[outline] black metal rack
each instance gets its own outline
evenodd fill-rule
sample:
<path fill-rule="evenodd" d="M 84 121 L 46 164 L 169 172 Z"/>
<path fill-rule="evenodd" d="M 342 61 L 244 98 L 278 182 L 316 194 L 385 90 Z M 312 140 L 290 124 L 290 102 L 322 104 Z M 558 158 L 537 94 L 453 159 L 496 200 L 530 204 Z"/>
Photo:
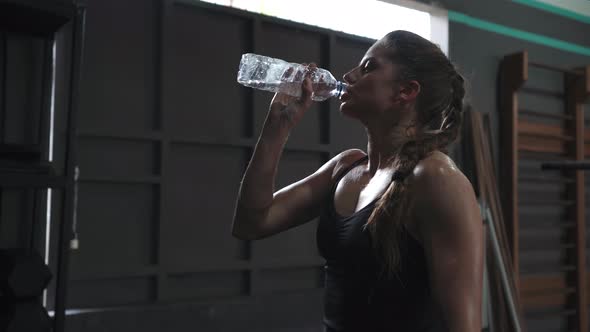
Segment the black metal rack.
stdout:
<path fill-rule="evenodd" d="M 64 126 L 66 131 L 65 146 L 60 147 L 64 153 L 61 162 L 63 166 L 57 169 L 54 162 L 45 159 L 46 148 L 39 144 L 0 144 L 0 188 L 56 188 L 63 191 L 62 217 L 59 221 L 58 246 L 55 253 L 56 261 L 54 302 L 53 331 L 60 332 L 64 330 L 67 275 L 69 252 L 70 231 L 74 216 L 74 179 L 76 163 L 75 145 L 79 80 L 84 40 L 84 28 L 85 6 L 76 0 L 0 0 L 0 32 L 43 38 L 45 45 L 44 57 L 47 69 L 52 64 L 54 55 L 51 50 L 56 40 L 56 34 L 66 25 L 70 26 L 66 32 L 71 41 L 68 45 L 69 61 L 66 65 L 68 76 L 67 80 L 68 98 L 63 111 L 66 115 Z M 53 78 L 50 70 L 45 69 L 43 77 L 40 127 L 49 127 L 48 115 L 51 105 L 47 100 L 52 93 Z M 40 133 L 44 135 L 49 134 L 48 128 L 40 128 Z"/>

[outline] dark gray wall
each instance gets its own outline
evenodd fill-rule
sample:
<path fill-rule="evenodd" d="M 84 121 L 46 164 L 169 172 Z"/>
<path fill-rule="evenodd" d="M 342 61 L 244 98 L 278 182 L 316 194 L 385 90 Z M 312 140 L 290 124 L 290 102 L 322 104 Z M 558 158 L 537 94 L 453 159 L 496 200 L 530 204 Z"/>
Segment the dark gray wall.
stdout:
<path fill-rule="evenodd" d="M 88 1 L 85 60 L 81 89 L 79 143 L 80 186 L 79 219 L 80 249 L 71 253 L 68 302 L 70 309 L 125 308 L 69 315 L 68 331 L 125 330 L 140 323 L 143 330 L 160 330 L 164 323 L 172 321 L 175 330 L 228 331 L 242 327 L 252 331 L 321 330 L 323 269 L 315 244 L 315 221 L 271 238 L 254 242 L 237 240 L 229 234 L 234 201 L 243 172 L 262 125 L 272 95 L 239 86 L 234 79 L 241 54 L 252 51 L 297 62 L 313 60 L 340 76 L 358 61 L 372 41 L 206 4 L 139 0 L 126 2 Z M 366 146 L 363 129 L 336 113 L 337 104 L 333 101 L 314 105 L 309 114 L 292 134 L 284 152 L 276 183 L 279 188 L 307 176 L 342 149 Z"/>

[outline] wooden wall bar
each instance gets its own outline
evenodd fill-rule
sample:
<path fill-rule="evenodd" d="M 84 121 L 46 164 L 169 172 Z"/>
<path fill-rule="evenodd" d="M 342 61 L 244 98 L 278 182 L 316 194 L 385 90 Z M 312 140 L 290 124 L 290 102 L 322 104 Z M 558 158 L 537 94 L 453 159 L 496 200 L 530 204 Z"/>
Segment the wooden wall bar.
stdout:
<path fill-rule="evenodd" d="M 501 186 L 505 219 L 511 242 L 511 251 L 518 282 L 517 286 L 524 312 L 555 310 L 567 322 L 566 331 L 588 332 L 589 275 L 586 270 L 585 179 L 583 171 L 570 171 L 541 173 L 530 165 L 536 162 L 555 160 L 583 161 L 590 153 L 590 132 L 585 132 L 583 106 L 590 96 L 590 66 L 580 69 L 560 69 L 549 65 L 529 64 L 527 51 L 505 56 L 500 67 L 499 97 L 501 129 L 500 139 L 501 149 Z M 534 209 L 550 207 L 563 212 L 559 222 L 550 221 L 540 214 L 535 222 L 549 223 L 561 249 L 559 267 L 553 271 L 533 272 L 520 267 L 519 207 L 529 207 L 534 203 L 545 203 L 535 205 Z M 548 93 L 548 89 L 529 82 L 529 65 L 537 70 L 547 70 L 563 78 L 563 92 Z M 545 110 L 533 109 L 519 104 L 519 93 L 554 102 L 562 101 L 563 110 Z M 528 178 L 536 179 L 536 185 L 563 185 L 564 191 L 546 192 L 537 190 L 534 197 L 519 198 L 519 188 L 522 192 Z M 551 249 L 529 245 L 541 240 L 526 239 L 529 243 L 527 253 L 530 257 L 532 253 L 544 257 Z M 539 232 L 529 221 L 528 232 Z M 530 168 L 519 167 L 521 162 Z M 523 187 L 519 187 L 519 176 L 522 183 Z M 519 169 L 524 169 L 523 174 L 519 174 Z"/>
<path fill-rule="evenodd" d="M 575 178 L 575 184 L 570 187 L 570 195 L 575 199 L 576 203 L 574 212 L 576 225 L 574 234 L 570 234 L 571 240 L 576 242 L 576 248 L 572 251 L 570 259 L 576 266 L 575 274 L 571 276 L 575 281 L 577 309 L 578 314 L 573 325 L 580 331 L 587 331 L 588 327 L 587 307 L 588 303 L 587 299 L 586 250 L 585 203 L 585 171 L 573 171 L 568 175 Z M 581 161 L 585 159 L 584 112 L 583 104 L 587 99 L 590 94 L 590 87 L 588 83 L 590 76 L 588 75 L 590 67 L 585 67 L 585 75 L 576 75 L 569 73 L 565 74 L 564 87 L 566 94 L 565 104 L 567 113 L 575 119 L 568 131 L 575 134 L 575 141 L 570 152 L 571 157 L 577 161 Z"/>
<path fill-rule="evenodd" d="M 500 78 L 501 82 L 499 90 L 500 98 L 501 112 L 500 116 L 502 128 L 502 134 L 500 135 L 501 153 L 501 162 L 504 166 L 500 168 L 500 177 L 503 181 L 500 185 L 502 193 L 502 204 L 510 248 L 512 253 L 514 270 L 517 290 L 519 285 L 518 226 L 518 193 L 516 184 L 516 180 L 518 175 L 518 158 L 517 149 L 512 148 L 519 145 L 518 134 L 518 101 L 517 90 L 522 87 L 528 76 L 528 68 L 524 64 L 528 61 L 528 57 L 527 53 L 520 53 L 507 56 L 502 60 Z"/>

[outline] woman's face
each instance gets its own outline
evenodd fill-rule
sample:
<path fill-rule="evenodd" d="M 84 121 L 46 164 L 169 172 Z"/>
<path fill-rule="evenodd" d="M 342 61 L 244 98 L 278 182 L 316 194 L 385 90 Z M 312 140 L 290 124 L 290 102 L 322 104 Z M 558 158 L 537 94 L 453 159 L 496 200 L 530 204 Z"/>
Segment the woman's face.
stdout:
<path fill-rule="evenodd" d="M 397 98 L 399 87 L 396 81 L 396 67 L 387 57 L 387 50 L 377 42 L 368 50 L 358 66 L 354 68 L 344 75 L 344 81 L 350 85 L 347 90 L 340 98 L 341 102 L 340 111 L 344 114 L 358 119 L 365 123 L 369 118 L 374 117 L 390 116 L 398 103 Z"/>

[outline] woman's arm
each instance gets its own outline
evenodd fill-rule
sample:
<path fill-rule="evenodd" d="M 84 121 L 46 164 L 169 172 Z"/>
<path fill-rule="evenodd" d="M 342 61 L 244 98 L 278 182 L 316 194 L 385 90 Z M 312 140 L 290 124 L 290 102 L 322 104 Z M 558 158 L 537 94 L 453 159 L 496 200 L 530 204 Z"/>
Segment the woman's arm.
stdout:
<path fill-rule="evenodd" d="M 297 226 L 307 222 L 319 215 L 323 204 L 332 187 L 334 172 L 338 170 L 340 165 L 350 163 L 365 154 L 358 150 L 347 150 L 334 157 L 312 174 L 303 179 L 285 187 L 275 193 L 275 179 L 280 158 L 285 144 L 291 131 L 302 118 L 311 106 L 312 87 L 310 79 L 306 78 L 302 86 L 302 94 L 300 98 L 288 96 L 284 94 L 275 94 L 252 157 L 244 174 L 237 197 L 232 225 L 232 234 L 237 238 L 249 240 L 261 239 Z M 315 64 L 311 64 L 309 68 L 315 68 Z"/>
<path fill-rule="evenodd" d="M 423 243 L 428 266 L 431 287 L 434 296 L 443 312 L 449 331 L 454 332 L 475 332 L 481 330 L 481 318 L 483 266 L 483 251 L 484 245 L 482 220 L 476 198 L 471 183 L 460 171 L 449 162 L 433 158 L 418 165 L 414 171 L 412 185 L 412 195 L 414 202 L 413 213 L 421 242 Z"/>
<path fill-rule="evenodd" d="M 232 234 L 238 238 L 251 240 L 265 237 L 297 225 L 310 219 L 317 209 L 311 207 L 319 200 L 323 192 L 315 187 L 327 188 L 329 184 L 332 164 L 325 167 L 297 185 L 293 185 L 290 189 L 283 190 L 290 199 L 280 201 L 276 199 L 275 186 L 275 179 L 280 158 L 285 144 L 291 131 L 301 119 L 311 106 L 312 87 L 310 81 L 307 77 L 302 85 L 302 94 L 300 98 L 278 93 L 273 98 L 259 138 L 240 185 L 234 213 L 234 217 L 232 225 Z M 308 208 L 300 211 L 304 213 L 287 213 L 293 211 L 290 207 L 301 205 Z"/>

